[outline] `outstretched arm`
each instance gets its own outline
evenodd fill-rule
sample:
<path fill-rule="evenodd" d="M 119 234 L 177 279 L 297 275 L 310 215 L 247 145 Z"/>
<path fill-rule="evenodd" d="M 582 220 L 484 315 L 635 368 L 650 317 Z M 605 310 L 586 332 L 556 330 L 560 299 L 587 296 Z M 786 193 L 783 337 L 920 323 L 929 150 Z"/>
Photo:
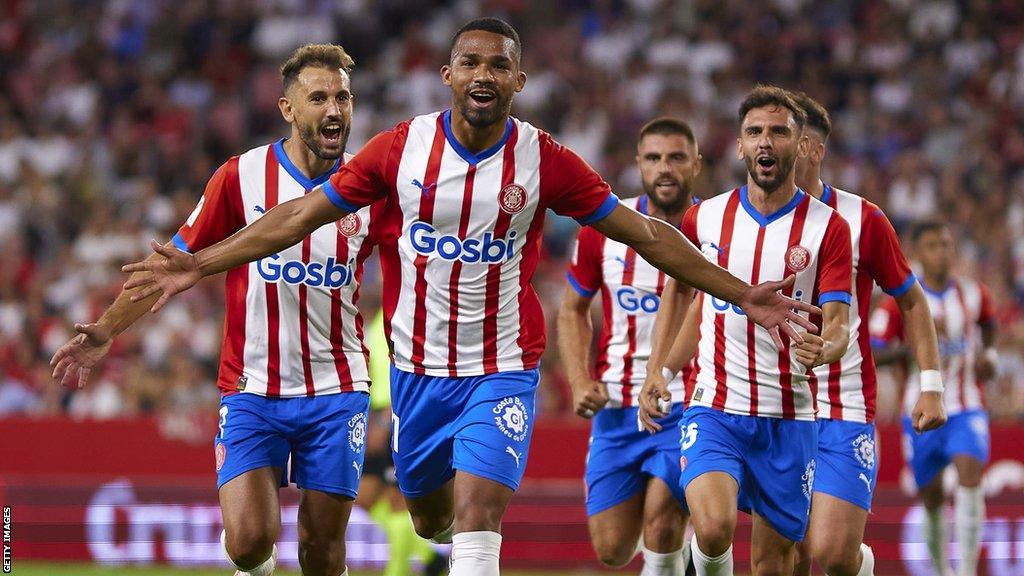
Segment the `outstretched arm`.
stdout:
<path fill-rule="evenodd" d="M 66 388 L 82 387 L 87 384 L 92 368 L 108 353 L 113 339 L 126 330 L 152 306 L 158 297 L 159 292 L 138 301 L 133 301 L 132 296 L 139 291 L 135 289 L 123 289 L 116 299 L 104 312 L 96 322 L 85 324 L 75 323 L 74 328 L 79 333 L 58 349 L 51 359 L 50 364 L 54 369 L 51 376 Z M 158 253 L 153 253 L 145 262 L 161 261 L 165 258 Z M 134 276 L 147 276 L 148 272 L 138 272 Z M 167 243 L 165 247 L 173 250 L 172 243 Z"/>
<path fill-rule="evenodd" d="M 651 219 L 619 204 L 608 216 L 591 224 L 594 228 L 609 238 L 632 246 L 642 258 L 681 282 L 741 307 L 750 319 L 769 330 L 778 348 L 783 347 L 778 331 L 786 333 L 794 342 L 802 342 L 802 337 L 790 323 L 794 323 L 808 331 L 813 331 L 817 328 L 797 311 L 820 313 L 818 307 L 780 295 L 778 291 L 792 284 L 793 276 L 783 281 L 762 283 L 754 288 L 708 260 L 674 227 L 657 219 Z"/>
<path fill-rule="evenodd" d="M 139 302 L 160 294 L 151 308 L 155 313 L 175 294 L 189 288 L 204 276 L 216 274 L 275 253 L 300 242 L 306 236 L 324 224 L 344 217 L 348 212 L 336 206 L 319 187 L 304 196 L 278 205 L 254 222 L 226 239 L 193 254 L 163 247 L 154 243 L 153 249 L 164 257 L 126 265 L 121 269 L 126 272 L 144 272 L 149 274 L 135 275 L 124 285 L 126 289 L 138 289 L 131 297 L 132 302 Z"/>

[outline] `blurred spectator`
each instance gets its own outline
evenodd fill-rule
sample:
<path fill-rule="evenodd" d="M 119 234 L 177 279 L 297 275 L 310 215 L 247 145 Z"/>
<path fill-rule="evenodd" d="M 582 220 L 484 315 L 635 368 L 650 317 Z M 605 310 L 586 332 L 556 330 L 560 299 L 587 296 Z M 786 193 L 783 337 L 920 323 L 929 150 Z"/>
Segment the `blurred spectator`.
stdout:
<path fill-rule="evenodd" d="M 1016 401 L 1000 404 L 998 418 L 1022 418 L 1021 305 L 1024 293 L 1024 3 L 1008 1 L 876 0 L 848 3 L 779 0 L 763 3 L 722 0 L 517 1 L 343 0 L 100 2 L 86 11 L 74 0 L 7 3 L 0 35 L 0 245 L 0 414 L 65 410 L 83 418 L 162 413 L 188 431 L 188 413 L 214 406 L 222 295 L 219 278 L 210 280 L 122 336 L 88 389 L 66 395 L 47 380 L 46 359 L 71 333 L 72 322 L 95 319 L 120 289 L 120 263 L 146 255 L 148 238 L 167 240 L 192 209 L 211 173 L 229 156 L 288 134 L 277 109 L 280 60 L 302 42 L 339 41 L 355 56 L 356 109 L 349 151 L 354 151 L 376 132 L 408 117 L 447 106 L 449 97 L 436 72 L 447 59 L 448 37 L 460 21 L 494 12 L 510 19 L 522 32 L 527 83 L 513 111 L 580 152 L 624 198 L 640 192 L 633 162 L 636 130 L 653 115 L 675 113 L 695 126 L 706 162 L 697 194 L 705 198 L 737 185 L 744 170 L 734 158 L 737 102 L 756 81 L 806 90 L 829 106 L 836 124 L 825 171 L 835 183 L 883 205 L 900 230 L 919 218 L 941 216 L 956 229 L 970 271 L 994 288 L 1003 320 L 1005 369 L 991 391 Z M 535 282 L 547 307 L 556 305 L 564 283 L 564 261 L 576 224 L 553 216 L 544 235 L 546 253 Z M 543 365 L 546 386 L 540 406 L 549 414 L 567 411 L 568 398 L 555 353 L 549 350 Z M 377 290 L 380 275 L 368 269 L 364 294 Z"/>

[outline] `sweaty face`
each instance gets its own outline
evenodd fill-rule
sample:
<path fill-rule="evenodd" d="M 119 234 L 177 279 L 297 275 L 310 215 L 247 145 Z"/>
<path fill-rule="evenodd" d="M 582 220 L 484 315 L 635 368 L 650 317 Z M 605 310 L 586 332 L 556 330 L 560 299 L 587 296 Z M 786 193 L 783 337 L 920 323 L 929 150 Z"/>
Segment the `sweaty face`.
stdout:
<path fill-rule="evenodd" d="M 773 105 L 749 110 L 741 126 L 741 135 L 738 141 L 739 152 L 753 181 L 765 191 L 771 192 L 777 189 L 785 182 L 793 169 L 798 155 L 800 138 L 800 130 L 790 111 L 785 107 Z"/>
<path fill-rule="evenodd" d="M 450 63 L 442 68 L 442 77 L 445 84 L 451 87 L 453 94 L 453 104 L 470 125 L 479 128 L 490 126 L 502 120 L 509 114 L 514 93 L 521 90 L 525 81 L 525 75 L 520 71 L 513 40 L 498 34 L 476 30 L 461 34 L 453 47 Z"/>
<path fill-rule="evenodd" d="M 920 236 L 915 244 L 915 253 L 927 275 L 943 277 L 948 276 L 952 269 L 955 257 L 955 246 L 952 234 L 948 229 L 942 229 L 925 232 Z"/>
<path fill-rule="evenodd" d="M 300 138 L 317 157 L 326 160 L 333 160 L 339 158 L 345 149 L 350 131 L 353 106 L 349 75 L 344 70 L 315 67 L 306 67 L 300 71 L 297 81 L 287 90 L 286 97 L 292 113 L 290 120 L 298 129 Z"/>
<path fill-rule="evenodd" d="M 692 186 L 700 171 L 700 158 L 695 144 L 683 135 L 674 134 L 670 135 L 648 134 L 642 138 L 638 146 L 637 160 L 644 192 L 657 207 L 666 212 L 677 212 L 689 204 Z"/>

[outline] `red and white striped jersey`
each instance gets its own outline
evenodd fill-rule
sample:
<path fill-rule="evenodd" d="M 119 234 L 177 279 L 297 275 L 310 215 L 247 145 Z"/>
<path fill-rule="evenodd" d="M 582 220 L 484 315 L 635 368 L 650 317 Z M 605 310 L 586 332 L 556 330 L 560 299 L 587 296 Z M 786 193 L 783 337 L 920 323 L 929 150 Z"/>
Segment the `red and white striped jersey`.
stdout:
<path fill-rule="evenodd" d="M 753 284 L 796 276 L 795 284 L 784 292 L 788 297 L 821 305 L 831 301 L 850 303 L 852 264 L 849 225 L 833 210 L 799 189 L 787 205 L 768 216 L 760 214 L 750 202 L 746 186 L 704 201 L 688 210 L 683 221 L 683 232 L 709 258 L 736 276 Z M 686 388 L 693 389 L 687 405 L 701 405 L 736 414 L 814 421 L 816 411 L 814 381 L 809 377 L 810 372 L 797 362 L 785 337 L 785 351 L 779 352 L 765 329 L 748 320 L 741 308 L 705 294 L 702 303 L 696 367 Z"/>
<path fill-rule="evenodd" d="M 375 243 L 368 230 L 379 209 L 376 205 L 318 229 L 298 244 L 269 257 L 227 271 L 225 296 L 226 312 L 218 385 L 224 395 L 242 391 L 273 397 L 293 397 L 368 390 L 367 351 L 363 343 L 362 320 L 356 307 L 363 263 Z M 273 144 L 261 146 L 229 159 L 211 178 L 199 203 L 173 239 L 179 249 L 194 252 L 221 241 L 251 223 L 279 203 L 298 198 L 327 180 L 340 164 L 315 179 L 308 179 L 287 157 L 281 140 Z"/>
<path fill-rule="evenodd" d="M 540 302 L 530 282 L 538 261 L 545 213 L 548 208 L 586 224 L 605 218 L 618 204 L 608 185 L 578 156 L 532 125 L 510 117 L 501 141 L 476 155 L 463 147 L 451 132 L 450 111 L 420 116 L 381 133 L 324 184 L 324 192 L 337 207 L 351 212 L 383 198 L 388 202 L 380 223 L 387 231 L 380 247 L 387 335 L 393 346 L 393 361 L 399 370 L 432 376 L 459 377 L 536 368 L 545 344 L 545 326 Z"/>
<path fill-rule="evenodd" d="M 609 396 L 608 408 L 630 407 L 637 405 L 639 391 L 646 377 L 647 363 L 651 353 L 654 324 L 662 293 L 668 278 L 665 273 L 640 258 L 632 248 L 607 238 L 592 228 L 587 227 L 580 231 L 568 275 L 569 284 L 584 297 L 590 298 L 600 291 L 602 295 L 603 324 L 600 335 L 596 363 L 596 379 L 606 384 Z M 678 375 L 668 385 L 675 402 L 683 401 L 683 378 Z M 636 210 L 647 215 L 648 196 L 642 195 L 635 203 Z"/>
<path fill-rule="evenodd" d="M 818 417 L 866 423 L 874 420 L 876 405 L 877 382 L 875 362 L 871 352 L 870 334 L 865 321 L 869 316 L 873 287 L 876 282 L 884 292 L 897 298 L 909 290 L 916 279 L 901 249 L 898 236 L 882 210 L 862 197 L 826 185 L 820 200 L 839 212 L 849 225 L 853 251 L 853 291 L 850 314 L 850 346 L 843 358 L 836 362 L 815 368 L 818 390 Z"/>
<path fill-rule="evenodd" d="M 979 326 L 995 322 L 992 299 L 985 285 L 967 278 L 955 277 L 943 291 L 935 292 L 922 283 L 936 328 L 940 355 L 940 366 L 944 388 L 944 403 L 948 414 L 956 414 L 963 411 L 983 408 L 983 390 L 975 375 L 975 366 L 980 340 Z M 905 338 L 904 326 L 898 305 L 893 299 L 888 298 L 876 308 L 871 317 L 869 326 L 873 343 L 880 348 Z M 911 413 L 920 393 L 919 372 L 915 369 L 908 379 L 904 395 L 904 408 L 907 414 Z"/>

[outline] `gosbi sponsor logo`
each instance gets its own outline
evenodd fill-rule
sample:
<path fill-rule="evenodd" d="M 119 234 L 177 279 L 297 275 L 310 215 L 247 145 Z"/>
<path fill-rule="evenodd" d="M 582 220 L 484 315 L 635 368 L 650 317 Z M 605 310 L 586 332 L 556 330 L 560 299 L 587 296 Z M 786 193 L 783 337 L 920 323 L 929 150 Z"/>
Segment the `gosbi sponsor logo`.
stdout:
<path fill-rule="evenodd" d="M 467 263 L 497 263 L 510 260 L 514 257 L 517 232 L 512 229 L 505 238 L 497 238 L 490 232 L 484 233 L 482 238 L 471 237 L 464 239 L 449 234 L 441 235 L 431 224 L 418 221 L 410 225 L 408 232 L 409 241 L 416 252 L 427 256 L 436 255 L 445 260 L 452 261 L 458 260 Z"/>
<path fill-rule="evenodd" d="M 352 284 L 355 265 L 354 257 L 346 264 L 340 264 L 332 257 L 327 258 L 326 262 L 315 262 L 305 263 L 299 260 L 292 260 L 282 261 L 280 255 L 275 254 L 257 261 L 257 268 L 261 277 L 268 282 L 277 282 L 281 281 L 293 285 L 304 284 L 310 287 L 340 288 Z"/>
<path fill-rule="evenodd" d="M 659 309 L 660 303 L 659 297 L 655 294 L 647 293 L 630 286 L 625 286 L 616 291 L 616 299 L 619 306 L 628 312 L 633 312 L 642 311 L 648 313 L 654 313 Z"/>

